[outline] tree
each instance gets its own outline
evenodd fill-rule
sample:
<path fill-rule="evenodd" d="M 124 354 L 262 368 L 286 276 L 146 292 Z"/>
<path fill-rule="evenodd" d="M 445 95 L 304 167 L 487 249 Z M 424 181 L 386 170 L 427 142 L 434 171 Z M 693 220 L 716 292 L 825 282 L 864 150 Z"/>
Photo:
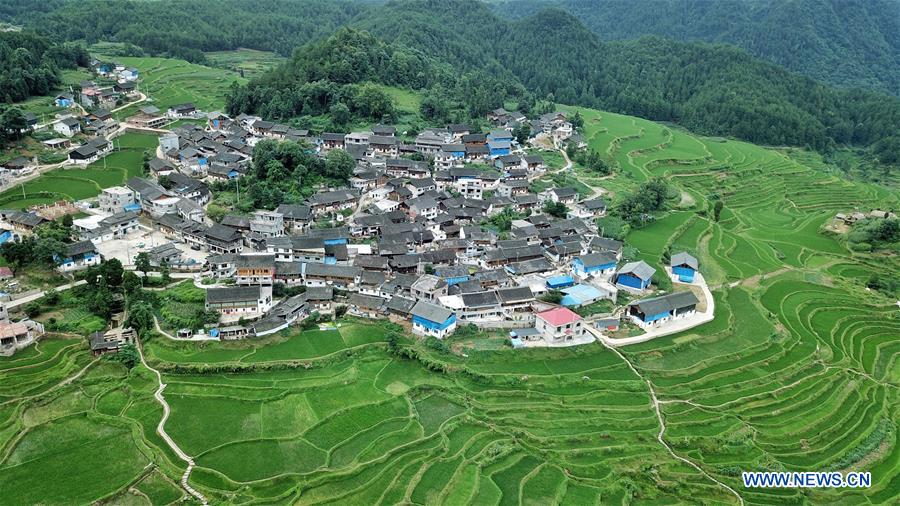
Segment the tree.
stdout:
<path fill-rule="evenodd" d="M 558 304 L 562 301 L 563 295 L 561 291 L 557 290 L 550 290 L 544 295 L 540 297 L 540 300 L 553 304 Z"/>
<path fill-rule="evenodd" d="M 130 271 L 126 271 L 123 275 L 122 288 L 126 295 L 130 295 L 139 290 L 142 285 L 142 278 L 138 277 L 137 275 Z"/>
<path fill-rule="evenodd" d="M 576 110 L 575 114 L 569 119 L 570 123 L 572 124 L 573 128 L 577 130 L 583 128 L 584 124 L 584 120 L 579 111 Z"/>
<path fill-rule="evenodd" d="M 147 277 L 147 272 L 149 272 L 152 268 L 148 252 L 140 252 L 135 258 L 135 268 L 142 273 L 143 277 Z"/>
<path fill-rule="evenodd" d="M 346 127 L 351 119 L 351 111 L 344 103 L 338 102 L 329 107 L 329 114 L 334 126 L 339 129 Z"/>
<path fill-rule="evenodd" d="M 518 143 L 524 146 L 530 137 L 531 133 L 531 128 L 530 123 L 524 122 L 516 127 L 513 131 L 513 135 Z"/>
<path fill-rule="evenodd" d="M 105 278 L 108 285 L 113 288 L 118 288 L 122 286 L 125 272 L 123 265 L 118 259 L 113 258 L 103 262 L 101 265 L 101 275 Z"/>
<path fill-rule="evenodd" d="M 131 343 L 123 344 L 116 353 L 112 355 L 110 359 L 122 363 L 126 368 L 131 369 L 136 365 L 140 357 L 135 345 Z"/>
<path fill-rule="evenodd" d="M 346 151 L 339 149 L 335 149 L 328 152 L 325 161 L 325 176 L 336 180 L 346 182 L 352 174 L 353 170 L 356 166 L 356 161 Z"/>
<path fill-rule="evenodd" d="M 544 206 L 543 209 L 544 212 L 552 216 L 559 218 L 564 218 L 567 216 L 568 210 L 567 206 L 564 203 L 560 202 L 547 201 Z"/>
<path fill-rule="evenodd" d="M 152 306 L 148 303 L 144 301 L 138 301 L 129 305 L 128 314 L 128 319 L 124 324 L 135 329 L 139 335 L 154 328 L 154 314 Z"/>
<path fill-rule="evenodd" d="M 160 264 L 160 269 L 162 281 L 162 285 L 167 285 L 171 282 L 170 269 L 167 260 L 163 259 Z"/>
<path fill-rule="evenodd" d="M 719 199 L 715 201 L 714 208 L 714 219 L 717 223 L 719 221 L 721 213 L 724 207 L 724 205 L 723 200 Z"/>
<path fill-rule="evenodd" d="M 66 214 L 61 218 L 62 225 L 70 229 L 73 225 L 73 219 L 71 214 Z"/>

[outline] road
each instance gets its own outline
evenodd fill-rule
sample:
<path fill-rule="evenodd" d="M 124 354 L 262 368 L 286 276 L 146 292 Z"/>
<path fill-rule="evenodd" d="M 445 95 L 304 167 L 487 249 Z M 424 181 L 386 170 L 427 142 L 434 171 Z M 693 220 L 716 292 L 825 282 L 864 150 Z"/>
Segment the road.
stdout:
<path fill-rule="evenodd" d="M 165 424 L 170 414 L 170 408 L 162 393 L 166 386 L 162 379 L 161 373 L 150 366 L 145 359 L 140 339 L 137 339 L 137 349 L 142 365 L 155 374 L 158 382 L 158 388 L 154 394 L 155 399 L 160 403 L 163 408 L 163 415 L 157 427 L 157 432 L 176 455 L 188 464 L 186 469 L 181 479 L 181 485 L 188 493 L 199 501 L 205 506 L 208 504 L 206 498 L 199 492 L 189 485 L 189 477 L 193 468 L 195 465 L 193 459 L 183 451 L 165 431 Z"/>
<path fill-rule="evenodd" d="M 41 291 L 41 292 L 8 302 L 4 303 L 8 309 L 17 307 L 39 299 L 45 295 L 48 291 Z M 82 285 L 86 283 L 83 279 L 78 281 L 56 287 L 52 290 L 58 291 L 67 290 L 73 288 L 73 287 Z"/>

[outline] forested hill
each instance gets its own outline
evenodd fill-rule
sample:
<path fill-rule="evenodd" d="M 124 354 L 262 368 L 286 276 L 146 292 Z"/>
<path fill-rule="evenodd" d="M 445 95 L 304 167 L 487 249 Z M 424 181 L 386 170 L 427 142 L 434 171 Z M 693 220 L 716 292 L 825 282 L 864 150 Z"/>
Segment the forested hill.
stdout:
<path fill-rule="evenodd" d="M 369 2 L 349 0 L 161 0 L 22 0 L 19 8 L 0 6 L 0 20 L 14 21 L 66 40 L 81 40 L 91 43 L 103 40 L 126 42 L 140 47 L 151 54 L 177 57 L 195 62 L 204 62 L 204 51 L 228 50 L 243 47 L 278 52 L 289 57 L 293 49 L 308 42 L 326 37 L 366 8 Z"/>
<path fill-rule="evenodd" d="M 503 86 L 500 95 L 524 86 L 532 96 L 679 123 L 699 133 L 737 137 L 764 144 L 808 146 L 825 151 L 836 145 L 895 146 L 900 126 L 900 99 L 874 93 L 835 89 L 756 58 L 735 46 L 680 42 L 659 37 L 625 41 L 605 41 L 570 14 L 560 9 L 544 10 L 522 19 L 507 20 L 477 0 L 392 0 L 386 3 L 343 0 L 156 0 L 151 2 L 131 0 L 52 0 L 56 8 L 12 12 L 9 16 L 67 40 L 114 40 L 136 44 L 151 53 L 203 59 L 202 51 L 243 48 L 276 50 L 286 55 L 304 43 L 321 40 L 343 25 L 365 30 L 391 45 L 394 54 L 427 59 L 427 69 L 438 69 L 442 80 L 450 72 L 466 78 L 449 82 L 430 93 L 433 99 L 440 90 L 466 99 L 465 109 L 480 111 L 503 96 L 482 96 L 490 82 Z M 317 90 L 295 93 L 304 82 L 271 80 L 233 93 L 241 107 L 271 111 L 281 117 L 307 109 L 297 99 Z M 353 67 L 354 54 L 336 54 L 334 65 Z M 413 87 L 422 79 L 405 77 L 393 83 Z M 311 103 L 314 110 L 321 110 L 325 102 Z M 357 95 L 360 89 L 341 90 Z M 333 99 L 336 88 L 327 89 Z"/>
<path fill-rule="evenodd" d="M 47 39 L 26 31 L 0 32 L 0 104 L 22 100 L 32 95 L 45 95 L 60 83 L 59 69 L 73 68 L 80 65 L 85 67 L 89 62 L 89 56 L 83 47 L 72 44 L 53 44 Z"/>
<path fill-rule="evenodd" d="M 551 6 L 559 7 L 572 14 L 604 40 L 636 39 L 646 35 L 655 35 L 676 40 L 730 43 L 742 48 L 760 58 L 822 81 L 841 86 L 865 87 L 900 95 L 900 0 L 725 0 L 705 1 L 683 0 L 500 0 L 490 3 L 498 13 L 509 18 L 521 18 Z"/>
<path fill-rule="evenodd" d="M 511 73 L 539 98 L 549 94 L 558 102 L 580 104 L 658 120 L 678 122 L 700 133 L 733 136 L 764 144 L 808 145 L 823 150 L 835 144 L 869 145 L 896 134 L 900 125 L 900 100 L 882 94 L 838 90 L 757 59 L 732 46 L 683 43 L 657 38 L 644 38 L 634 41 L 603 42 L 572 16 L 558 9 L 545 10 L 521 20 L 507 21 L 495 15 L 485 4 L 472 0 L 438 1 L 395 0 L 354 20 L 354 24 L 383 39 L 415 48 L 466 69 L 477 68 Z"/>

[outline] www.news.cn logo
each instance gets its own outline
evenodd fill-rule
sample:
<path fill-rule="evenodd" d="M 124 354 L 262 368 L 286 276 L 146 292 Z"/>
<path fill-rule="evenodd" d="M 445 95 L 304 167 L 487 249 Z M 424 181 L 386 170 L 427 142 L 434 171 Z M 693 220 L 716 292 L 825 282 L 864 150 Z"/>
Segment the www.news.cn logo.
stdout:
<path fill-rule="evenodd" d="M 845 474 L 840 472 L 742 472 L 742 479 L 745 488 L 858 488 L 871 486 L 871 472 L 849 472 Z"/>

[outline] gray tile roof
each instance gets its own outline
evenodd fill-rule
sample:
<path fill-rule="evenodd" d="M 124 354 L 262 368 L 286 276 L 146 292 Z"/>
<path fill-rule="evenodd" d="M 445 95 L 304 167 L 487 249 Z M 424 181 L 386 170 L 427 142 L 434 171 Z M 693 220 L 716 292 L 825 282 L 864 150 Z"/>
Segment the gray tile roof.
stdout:
<path fill-rule="evenodd" d="M 412 310 L 412 315 L 437 323 L 443 323 L 453 314 L 452 311 L 440 306 L 423 301 L 418 301 Z"/>

